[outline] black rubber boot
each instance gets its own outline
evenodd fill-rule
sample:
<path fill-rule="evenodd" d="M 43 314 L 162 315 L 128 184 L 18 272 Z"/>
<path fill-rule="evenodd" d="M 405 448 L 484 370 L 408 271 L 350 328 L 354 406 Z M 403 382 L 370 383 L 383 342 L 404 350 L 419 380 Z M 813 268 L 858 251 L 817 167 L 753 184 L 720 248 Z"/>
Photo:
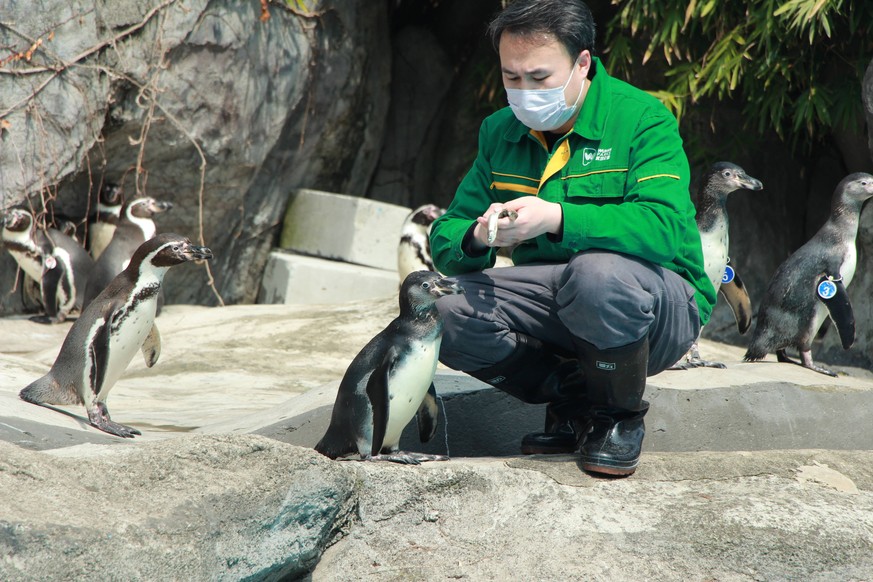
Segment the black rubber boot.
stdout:
<path fill-rule="evenodd" d="M 642 400 L 646 384 L 648 356 L 648 338 L 644 337 L 637 342 L 617 348 L 602 350 L 583 340 L 575 339 L 581 369 L 586 377 L 586 393 L 591 405 L 587 418 L 579 418 L 576 422 L 576 431 L 581 434 L 587 431 L 579 450 L 582 470 L 610 475 L 625 476 L 634 473 L 639 461 L 645 430 L 643 418 L 648 409 L 648 403 Z"/>
<path fill-rule="evenodd" d="M 574 419 L 586 416 L 588 407 L 583 400 L 568 400 L 560 402 L 549 403 L 546 409 L 546 417 L 544 431 L 526 434 L 522 439 L 521 450 L 522 454 L 570 454 L 575 453 L 579 445 L 580 435 L 577 431 L 577 423 Z M 580 384 L 580 390 L 585 389 Z"/>
<path fill-rule="evenodd" d="M 525 454 L 547 454 L 572 453 L 576 451 L 578 438 L 572 418 L 578 415 L 579 403 L 584 387 L 577 361 L 560 358 L 554 350 L 535 338 L 518 333 L 516 350 L 507 358 L 490 367 L 468 373 L 472 376 L 497 388 L 527 403 L 535 404 L 548 403 L 544 432 L 528 434 L 522 440 L 521 451 Z"/>

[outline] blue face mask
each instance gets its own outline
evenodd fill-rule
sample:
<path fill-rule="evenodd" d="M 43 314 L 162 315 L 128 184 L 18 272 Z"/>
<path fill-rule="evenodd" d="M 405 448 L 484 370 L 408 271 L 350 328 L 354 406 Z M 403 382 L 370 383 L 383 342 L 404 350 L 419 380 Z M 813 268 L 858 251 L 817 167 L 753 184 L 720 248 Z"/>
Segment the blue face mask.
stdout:
<path fill-rule="evenodd" d="M 575 72 L 578 61 L 574 61 L 573 69 L 565 84 L 559 88 L 530 90 L 506 88 L 509 104 L 517 119 L 526 126 L 534 130 L 543 131 L 551 131 L 560 127 L 572 118 L 577 109 L 578 102 L 581 97 L 585 80 L 581 83 L 579 93 L 572 106 L 567 106 L 564 92 Z"/>

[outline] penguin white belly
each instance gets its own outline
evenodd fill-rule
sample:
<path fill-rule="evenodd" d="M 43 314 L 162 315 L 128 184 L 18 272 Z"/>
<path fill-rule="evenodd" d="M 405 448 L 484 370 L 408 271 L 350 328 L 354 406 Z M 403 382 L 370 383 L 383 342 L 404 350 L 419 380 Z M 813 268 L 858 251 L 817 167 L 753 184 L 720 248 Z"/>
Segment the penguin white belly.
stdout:
<path fill-rule="evenodd" d="M 74 271 L 70 254 L 66 251 L 60 248 L 55 248 L 53 255 L 58 263 L 63 264 L 63 277 L 58 281 L 57 298 L 58 308 L 60 312 L 65 314 L 70 312 L 75 307 L 75 288 Z"/>
<path fill-rule="evenodd" d="M 96 261 L 111 241 L 116 225 L 104 222 L 95 222 L 90 225 L 88 233 L 89 242 L 89 246 L 92 256 Z"/>
<path fill-rule="evenodd" d="M 103 401 L 141 347 L 152 328 L 154 324 L 157 303 L 156 295 L 148 299 L 139 302 L 135 308 L 131 310 L 120 324 L 110 330 L 108 352 L 108 358 L 103 385 L 99 387 L 97 401 Z"/>
<path fill-rule="evenodd" d="M 401 251 L 398 255 L 398 274 L 401 282 L 411 272 L 422 270 L 429 270 L 427 266 L 422 262 L 410 251 Z"/>
<path fill-rule="evenodd" d="M 388 382 L 389 412 L 386 432 L 382 447 L 394 448 L 398 444 L 403 430 L 416 414 L 433 380 L 437 364 L 441 337 L 432 342 L 415 340 L 408 348 L 409 354 L 398 366 Z"/>
<path fill-rule="evenodd" d="M 30 254 L 18 251 L 10 251 L 10 252 L 26 275 L 38 282 L 41 281 L 43 268 L 42 261 L 35 258 Z"/>
<path fill-rule="evenodd" d="M 704 262 L 704 269 L 713 286 L 717 291 L 720 287 L 728 259 L 728 233 L 726 224 L 720 224 L 715 226 L 712 230 L 700 233 Z"/>
<path fill-rule="evenodd" d="M 843 278 L 843 282 L 845 287 L 849 285 L 853 279 L 856 270 L 857 262 L 857 252 L 855 244 L 853 240 L 852 243 L 849 247 L 849 251 L 841 266 L 840 274 Z"/>
<path fill-rule="evenodd" d="M 430 266 L 421 259 L 431 260 L 428 250 L 428 245 L 426 235 L 418 234 L 410 234 L 410 240 L 402 240 L 398 248 L 398 273 L 402 281 L 409 273 L 421 270 L 431 270 Z"/>

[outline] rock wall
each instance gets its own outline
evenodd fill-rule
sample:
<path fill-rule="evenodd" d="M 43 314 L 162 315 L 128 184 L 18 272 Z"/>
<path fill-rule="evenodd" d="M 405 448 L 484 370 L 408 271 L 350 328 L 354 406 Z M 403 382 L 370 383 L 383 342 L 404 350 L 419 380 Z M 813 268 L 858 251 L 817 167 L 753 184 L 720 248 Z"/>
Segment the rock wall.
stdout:
<path fill-rule="evenodd" d="M 873 61 L 872 59 L 866 70 L 862 83 L 862 99 L 867 127 L 868 145 L 869 150 L 873 157 Z"/>
<path fill-rule="evenodd" d="M 42 41 L 29 62 L 23 59 L 4 64 L 0 78 L 0 115 L 5 127 L 0 155 L 0 190 L 5 208 L 30 195 L 44 200 L 57 213 L 80 218 L 89 211 L 89 198 L 105 180 L 121 183 L 128 198 L 140 192 L 174 201 L 175 209 L 158 221 L 160 230 L 175 231 L 206 241 L 216 252 L 212 266 L 217 290 L 227 303 L 254 301 L 267 255 L 276 238 L 289 189 L 302 184 L 319 184 L 328 189 L 362 196 L 378 155 L 388 102 L 389 50 L 385 4 L 307 1 L 305 12 L 283 3 L 188 0 L 85 2 L 12 2 L 0 26 L 0 44 L 26 51 L 36 38 Z M 203 270 L 189 269 L 167 275 L 168 301 L 217 303 Z M 14 264 L 5 252 L 0 268 L 4 290 L 12 287 Z M 15 299 L 6 295 L 3 306 L 13 309 Z"/>

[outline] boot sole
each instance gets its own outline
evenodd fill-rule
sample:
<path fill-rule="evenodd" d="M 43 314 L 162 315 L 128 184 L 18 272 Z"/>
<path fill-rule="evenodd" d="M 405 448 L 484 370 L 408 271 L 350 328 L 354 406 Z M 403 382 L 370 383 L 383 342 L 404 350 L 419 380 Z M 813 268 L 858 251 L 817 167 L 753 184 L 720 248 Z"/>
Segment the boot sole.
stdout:
<path fill-rule="evenodd" d="M 631 475 L 635 472 L 638 465 L 638 461 L 630 465 L 625 466 L 605 465 L 592 462 L 586 462 L 582 461 L 580 464 L 582 470 L 589 472 L 617 476 L 627 476 Z"/>

